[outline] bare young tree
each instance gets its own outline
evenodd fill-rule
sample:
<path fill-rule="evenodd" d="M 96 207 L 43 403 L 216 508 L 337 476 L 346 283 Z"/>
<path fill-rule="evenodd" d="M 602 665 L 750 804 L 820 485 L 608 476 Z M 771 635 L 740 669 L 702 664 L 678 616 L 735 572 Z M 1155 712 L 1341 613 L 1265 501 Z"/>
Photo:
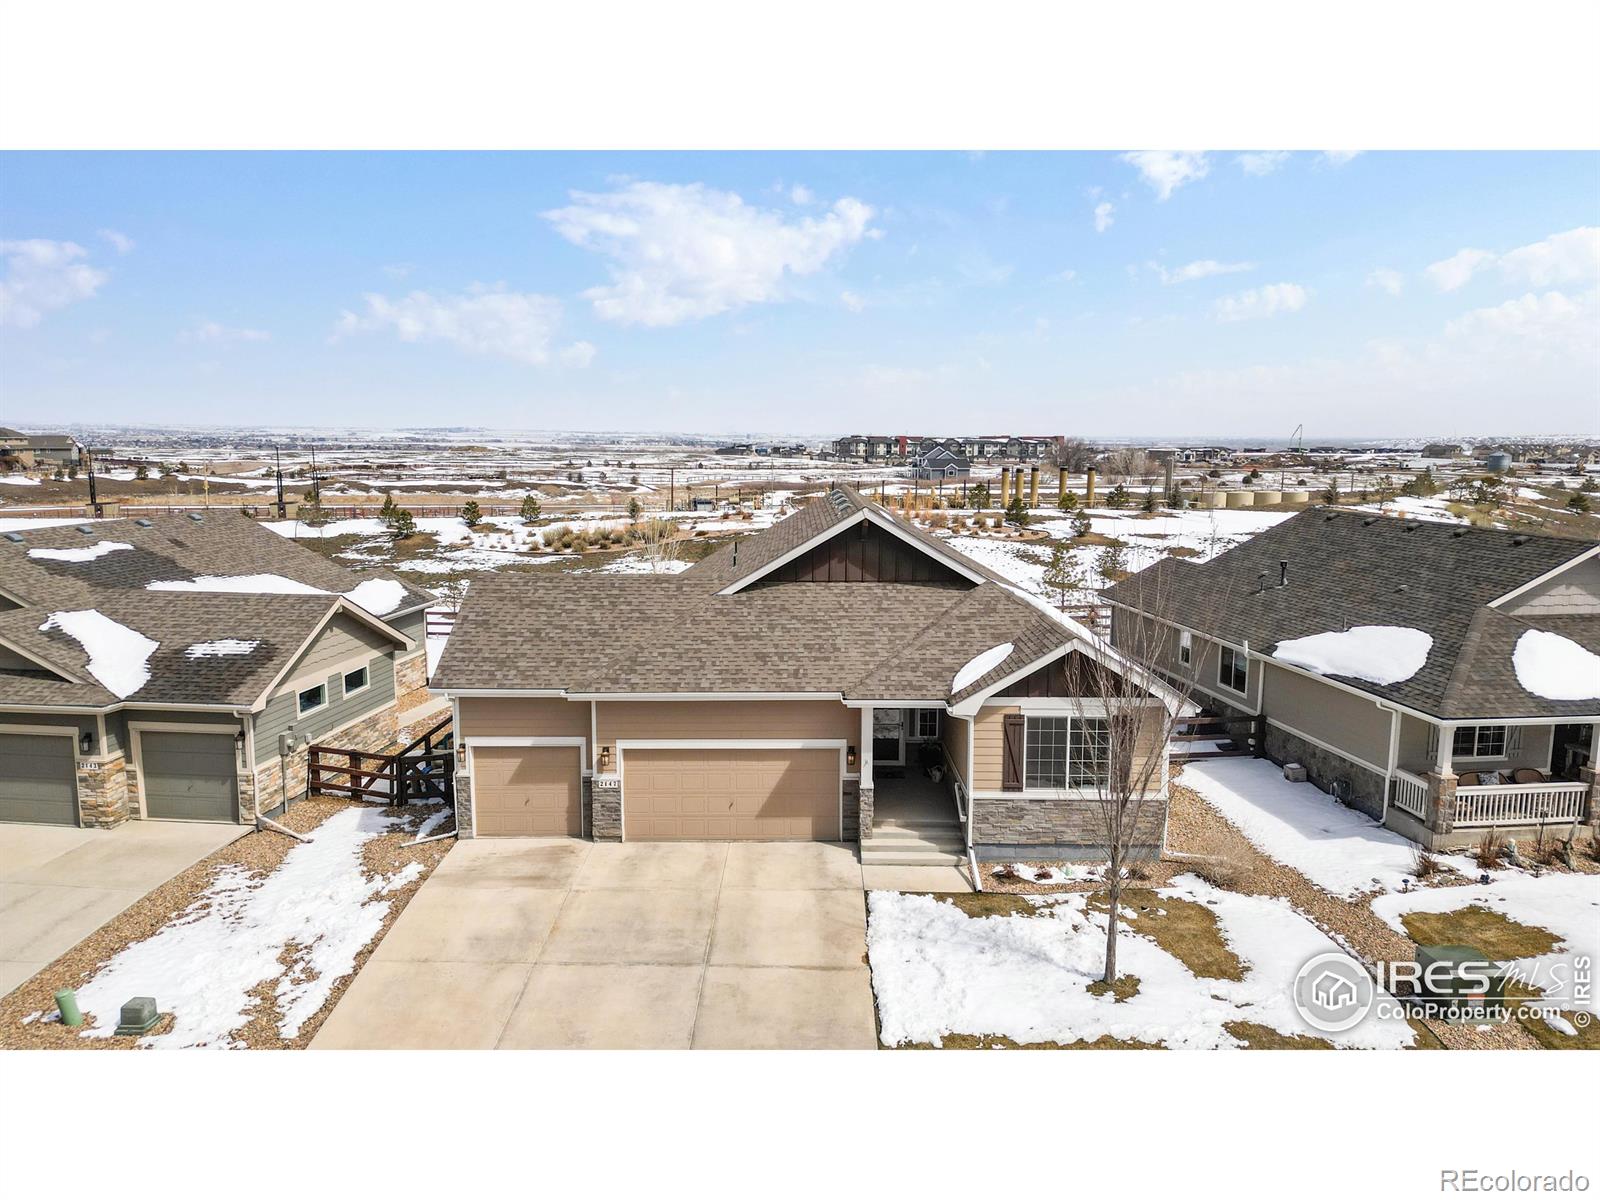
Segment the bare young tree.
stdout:
<path fill-rule="evenodd" d="M 650 564 L 652 573 L 664 573 L 670 570 L 669 564 L 677 559 L 681 544 L 677 537 L 679 528 L 676 522 L 653 517 L 638 526 L 640 544 L 645 560 Z"/>
<path fill-rule="evenodd" d="M 1125 482 L 1134 479 L 1144 479 L 1153 474 L 1153 463 L 1149 455 L 1143 450 L 1136 447 L 1126 447 L 1115 451 L 1106 457 L 1104 465 L 1106 475 Z"/>
<path fill-rule="evenodd" d="M 1077 702 L 1073 717 L 1068 768 L 1079 776 L 1068 781 L 1091 797 L 1097 829 L 1107 853 L 1106 881 L 1108 914 L 1104 983 L 1112 986 L 1117 980 L 1117 941 L 1121 918 L 1120 904 L 1130 863 L 1143 847 L 1159 850 L 1164 830 L 1168 788 L 1167 747 L 1191 708 L 1185 688 L 1175 673 L 1177 636 L 1171 625 L 1165 570 L 1150 570 L 1132 578 L 1130 608 L 1114 608 L 1112 643 L 1096 643 L 1093 654 L 1078 654 Z"/>
<path fill-rule="evenodd" d="M 1089 443 L 1080 438 L 1070 437 L 1062 440 L 1056 452 L 1056 462 L 1058 467 L 1064 468 L 1071 474 L 1081 474 L 1095 463 L 1095 450 Z"/>

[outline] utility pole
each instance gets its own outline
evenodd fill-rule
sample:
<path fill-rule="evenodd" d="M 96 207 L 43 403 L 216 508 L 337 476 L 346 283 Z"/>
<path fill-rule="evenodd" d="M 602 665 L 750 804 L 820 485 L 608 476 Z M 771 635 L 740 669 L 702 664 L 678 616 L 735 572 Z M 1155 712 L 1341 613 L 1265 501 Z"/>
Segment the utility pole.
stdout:
<path fill-rule="evenodd" d="M 92 516 L 96 518 L 103 518 L 103 507 L 98 499 L 97 490 L 97 482 L 94 467 L 94 453 L 91 447 L 88 453 L 88 462 L 87 460 L 89 497 Z"/>
<path fill-rule="evenodd" d="M 281 466 L 281 450 L 275 446 L 276 468 L 275 472 L 276 484 L 276 503 L 278 519 L 286 519 L 286 505 L 284 493 L 283 476 Z"/>
<path fill-rule="evenodd" d="M 669 467 L 669 511 L 676 511 L 675 498 L 675 467 Z"/>

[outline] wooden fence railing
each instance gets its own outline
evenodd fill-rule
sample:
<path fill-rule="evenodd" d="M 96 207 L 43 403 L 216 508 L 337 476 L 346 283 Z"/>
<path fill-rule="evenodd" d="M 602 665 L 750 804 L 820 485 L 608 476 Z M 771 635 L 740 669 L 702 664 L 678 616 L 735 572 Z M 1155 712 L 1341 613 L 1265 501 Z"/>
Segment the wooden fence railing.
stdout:
<path fill-rule="evenodd" d="M 308 749 L 308 792 L 344 796 L 354 799 L 397 804 L 453 801 L 453 752 L 445 750 L 430 753 L 382 754 L 329 746 L 311 745 Z"/>

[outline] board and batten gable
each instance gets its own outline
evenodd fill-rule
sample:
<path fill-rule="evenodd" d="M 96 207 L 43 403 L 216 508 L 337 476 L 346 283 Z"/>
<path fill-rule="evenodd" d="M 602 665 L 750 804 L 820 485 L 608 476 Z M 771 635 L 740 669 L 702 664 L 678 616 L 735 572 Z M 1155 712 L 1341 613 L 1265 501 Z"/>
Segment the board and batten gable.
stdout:
<path fill-rule="evenodd" d="M 387 637 L 342 612 L 323 629 L 301 655 L 255 719 L 255 762 L 265 763 L 279 755 L 279 736 L 293 726 L 298 737 L 309 743 L 395 702 L 394 645 Z M 311 713 L 298 713 L 298 693 L 319 684 L 327 686 L 325 704 Z M 343 673 L 365 665 L 370 673 L 367 686 L 347 696 L 343 686 Z"/>
<path fill-rule="evenodd" d="M 1510 601 L 1503 610 L 1514 616 L 1530 619 L 1546 616 L 1600 614 L 1600 556 L 1592 556 L 1572 566 Z"/>
<path fill-rule="evenodd" d="M 409 658 L 425 649 L 426 619 L 426 609 L 418 609 L 392 619 L 384 618 L 387 623 L 410 639 L 413 644 L 409 650 L 396 650 L 397 658 Z"/>

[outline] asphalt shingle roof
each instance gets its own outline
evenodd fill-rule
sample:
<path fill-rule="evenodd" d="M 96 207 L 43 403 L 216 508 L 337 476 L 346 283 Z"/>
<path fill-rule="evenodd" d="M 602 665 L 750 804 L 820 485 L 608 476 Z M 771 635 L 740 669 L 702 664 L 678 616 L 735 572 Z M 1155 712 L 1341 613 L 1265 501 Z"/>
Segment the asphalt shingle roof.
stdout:
<path fill-rule="evenodd" d="M 1595 712 L 1595 701 L 1561 702 L 1533 695 L 1521 688 L 1511 664 L 1511 648 L 1528 628 L 1549 628 L 1593 650 L 1600 639 L 1600 616 L 1520 617 L 1488 607 L 1489 603 L 1593 550 L 1592 542 L 1313 507 L 1202 564 L 1167 558 L 1105 591 L 1109 599 L 1268 655 L 1282 641 L 1366 624 L 1419 628 L 1434 641 L 1423 668 L 1404 682 L 1386 685 L 1338 676 L 1353 687 L 1443 718 L 1582 715 Z M 1287 585 L 1278 584 L 1286 562 Z"/>

